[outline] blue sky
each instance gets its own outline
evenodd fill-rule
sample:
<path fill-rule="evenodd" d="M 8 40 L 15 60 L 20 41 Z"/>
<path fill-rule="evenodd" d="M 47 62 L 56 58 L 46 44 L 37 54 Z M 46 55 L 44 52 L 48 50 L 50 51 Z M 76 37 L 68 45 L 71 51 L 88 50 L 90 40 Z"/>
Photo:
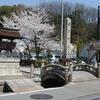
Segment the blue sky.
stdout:
<path fill-rule="evenodd" d="M 32 5 L 30 6 L 35 5 L 44 1 L 46 2 L 55 1 L 63 1 L 61 0 L 0 0 L 0 5 L 9 5 L 20 4 L 29 5 L 27 6 Z M 97 7 L 99 4 L 100 6 L 100 0 L 63 0 L 66 1 L 73 3 L 79 3 L 84 4 L 88 6 Z"/>
<path fill-rule="evenodd" d="M 18 4 L 31 5 L 35 5 L 41 2 L 39 1 L 41 0 L 0 0 L 0 5 L 11 5 Z"/>

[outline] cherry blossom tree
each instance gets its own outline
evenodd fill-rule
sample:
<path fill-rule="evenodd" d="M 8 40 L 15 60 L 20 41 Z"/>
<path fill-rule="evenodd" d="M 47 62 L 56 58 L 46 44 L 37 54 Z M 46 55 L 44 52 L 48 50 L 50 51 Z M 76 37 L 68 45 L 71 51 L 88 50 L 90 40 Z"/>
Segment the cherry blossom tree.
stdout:
<path fill-rule="evenodd" d="M 52 17 L 44 10 L 46 9 L 42 9 L 36 8 L 38 9 L 30 10 L 24 10 L 19 13 L 12 13 L 12 16 L 9 18 L 5 16 L 3 16 L 4 21 L 3 23 L 4 27 L 16 29 L 19 29 L 19 31 L 22 37 L 29 38 L 27 39 L 34 41 L 36 36 L 37 39 L 37 46 L 38 44 L 40 48 L 53 50 L 58 49 L 59 49 L 59 45 L 56 41 L 55 42 L 53 38 L 50 38 L 52 35 L 54 31 L 54 27 L 55 27 L 53 23 L 50 21 L 50 17 Z M 34 44 L 33 42 L 31 46 L 35 47 L 34 46 Z M 26 39 L 27 45 L 29 41 Z"/>

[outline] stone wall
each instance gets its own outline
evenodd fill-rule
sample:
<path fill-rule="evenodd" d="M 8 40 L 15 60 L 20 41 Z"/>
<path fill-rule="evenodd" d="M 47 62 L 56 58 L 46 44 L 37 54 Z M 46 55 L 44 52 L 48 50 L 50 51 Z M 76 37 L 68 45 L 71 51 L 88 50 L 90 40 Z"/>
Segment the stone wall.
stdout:
<path fill-rule="evenodd" d="M 6 59 L 8 58 L 2 59 L 0 57 L 0 76 L 4 76 L 13 75 L 22 75 L 20 71 L 19 60 L 17 59 Z"/>

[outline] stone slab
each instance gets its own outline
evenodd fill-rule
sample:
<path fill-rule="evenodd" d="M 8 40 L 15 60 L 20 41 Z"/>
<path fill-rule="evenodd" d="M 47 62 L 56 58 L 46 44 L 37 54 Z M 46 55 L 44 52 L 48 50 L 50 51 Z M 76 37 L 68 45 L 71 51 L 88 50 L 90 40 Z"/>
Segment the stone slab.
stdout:
<path fill-rule="evenodd" d="M 30 79 L 18 79 L 14 80 L 6 80 L 5 82 L 13 92 L 25 92 L 38 90 L 43 89 L 43 88 L 34 82 Z"/>

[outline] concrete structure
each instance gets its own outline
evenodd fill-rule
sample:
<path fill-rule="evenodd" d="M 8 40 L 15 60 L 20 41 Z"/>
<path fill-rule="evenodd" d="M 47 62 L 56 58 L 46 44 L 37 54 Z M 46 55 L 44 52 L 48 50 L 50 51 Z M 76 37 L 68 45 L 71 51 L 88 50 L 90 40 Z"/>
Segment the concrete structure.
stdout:
<path fill-rule="evenodd" d="M 38 90 L 43 89 L 42 87 L 34 82 L 30 79 L 17 79 L 13 80 L 5 80 L 4 87 L 3 91 L 6 92 L 23 92 L 34 91 Z"/>
<path fill-rule="evenodd" d="M 5 76 L 18 75 L 22 75 L 22 73 L 20 71 L 19 60 L 18 59 L 10 58 L 9 59 L 7 58 L 2 59 L 4 58 L 0 58 L 0 76 Z"/>
<path fill-rule="evenodd" d="M 20 71 L 19 63 L 19 59 L 17 59 L 21 56 L 16 52 L 15 51 L 16 47 L 16 43 L 13 41 L 16 39 L 21 39 L 21 37 L 19 31 L 20 30 L 10 29 L 3 27 L 2 23 L 0 23 L 0 76 L 7 76 L 18 75 L 22 75 Z"/>

